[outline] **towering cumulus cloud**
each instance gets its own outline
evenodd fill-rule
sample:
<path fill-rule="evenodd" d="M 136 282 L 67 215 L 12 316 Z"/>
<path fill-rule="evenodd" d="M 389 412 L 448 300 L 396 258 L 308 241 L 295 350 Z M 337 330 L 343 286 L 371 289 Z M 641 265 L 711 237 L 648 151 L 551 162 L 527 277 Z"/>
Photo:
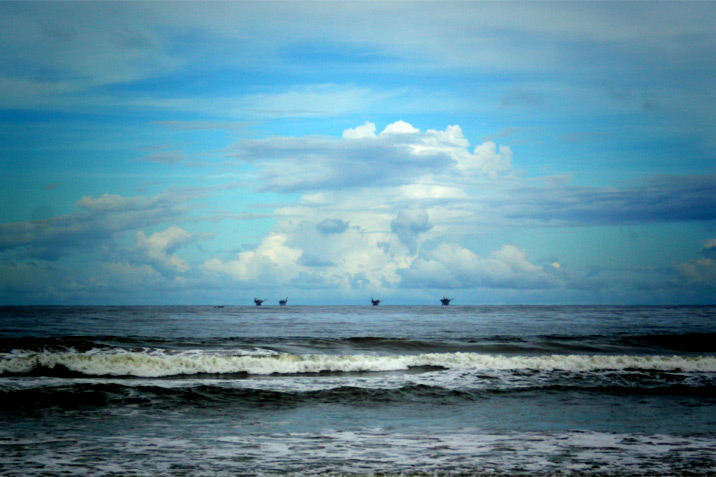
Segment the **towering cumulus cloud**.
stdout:
<path fill-rule="evenodd" d="M 340 138 L 316 136 L 244 140 L 236 144 L 230 154 L 239 162 L 254 165 L 257 174 L 256 187 L 262 190 L 301 193 L 301 202 L 276 209 L 278 235 L 266 240 L 254 250 L 240 253 L 235 260 L 212 259 L 204 264 L 204 268 L 240 281 L 255 279 L 260 274 L 280 273 L 280 281 L 297 286 L 308 283 L 335 288 L 343 294 L 363 293 L 366 288 L 376 292 L 395 293 L 401 289 L 486 287 L 503 288 L 554 288 L 560 279 L 527 260 L 526 254 L 515 246 L 507 245 L 483 258 L 459 244 L 460 238 L 474 223 L 481 212 L 486 194 L 493 193 L 516 179 L 512 165 L 512 151 L 489 141 L 472 148 L 458 125 L 449 126 L 444 130 L 421 131 L 403 120 L 388 124 L 379 134 L 376 125 L 370 122 L 345 130 Z M 495 220 L 486 213 L 483 220 Z"/>

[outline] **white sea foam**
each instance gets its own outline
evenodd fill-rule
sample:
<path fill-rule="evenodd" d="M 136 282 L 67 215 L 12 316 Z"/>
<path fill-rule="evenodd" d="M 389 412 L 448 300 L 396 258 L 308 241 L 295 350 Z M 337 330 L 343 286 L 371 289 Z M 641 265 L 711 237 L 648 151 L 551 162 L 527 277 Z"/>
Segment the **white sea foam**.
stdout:
<path fill-rule="evenodd" d="M 400 433 L 381 428 L 367 428 L 356 430 L 325 430 L 318 433 L 290 433 L 251 435 L 216 435 L 209 445 L 199 439 L 145 437 L 138 439 L 134 434 L 77 435 L 62 439 L 33 436 L 29 438 L 6 437 L 0 443 L 8 455 L 4 461 L 9 469 L 23 468 L 22 475 L 45 475 L 49 474 L 86 475 L 125 474 L 143 476 L 178 473 L 197 475 L 259 475 L 304 476 L 320 474 L 334 477 L 362 475 L 595 475 L 712 475 L 716 468 L 712 457 L 716 442 L 711 436 L 680 436 L 571 431 L 550 433 L 519 432 L 491 433 L 469 428 L 451 433 Z M 28 453 L 32 458 L 28 467 Z"/>
<path fill-rule="evenodd" d="M 406 370 L 411 367 L 437 366 L 449 369 L 484 370 L 556 370 L 571 371 L 622 370 L 627 369 L 696 372 L 716 372 L 716 356 L 653 356 L 597 355 L 506 356 L 471 353 L 439 353 L 383 356 L 363 355 L 273 354 L 259 353 L 199 351 L 167 352 L 163 350 L 147 350 L 140 352 L 114 350 L 109 352 L 47 352 L 0 355 L 0 374 L 15 374 L 28 373 L 39 368 L 53 369 L 59 367 L 90 376 L 119 376 L 158 377 L 179 375 L 244 373 L 256 375 L 318 373 L 323 372 L 377 372 Z"/>

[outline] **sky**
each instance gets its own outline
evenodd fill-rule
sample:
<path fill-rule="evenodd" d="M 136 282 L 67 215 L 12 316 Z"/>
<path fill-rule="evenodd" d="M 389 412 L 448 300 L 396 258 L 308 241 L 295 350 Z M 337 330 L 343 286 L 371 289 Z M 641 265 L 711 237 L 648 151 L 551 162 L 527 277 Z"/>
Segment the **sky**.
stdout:
<path fill-rule="evenodd" d="M 461 304 L 716 304 L 716 2 L 318 2 L 24 2 L 0 1 L 0 305 L 60 304 L 251 304 L 256 296 L 274 305 L 287 296 L 290 304 L 367 304 L 374 297 L 386 305 L 437 304 L 444 295 Z"/>

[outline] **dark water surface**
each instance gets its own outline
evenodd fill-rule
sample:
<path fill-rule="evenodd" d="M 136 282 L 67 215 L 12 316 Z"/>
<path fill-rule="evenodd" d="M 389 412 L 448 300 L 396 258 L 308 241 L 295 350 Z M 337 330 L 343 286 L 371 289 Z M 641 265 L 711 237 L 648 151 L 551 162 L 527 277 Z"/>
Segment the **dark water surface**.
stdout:
<path fill-rule="evenodd" d="M 181 307 L 0 307 L 0 475 L 80 474 L 107 475 L 257 475 L 279 473 L 419 473 L 707 475 L 716 473 L 716 307 L 428 307 Z"/>

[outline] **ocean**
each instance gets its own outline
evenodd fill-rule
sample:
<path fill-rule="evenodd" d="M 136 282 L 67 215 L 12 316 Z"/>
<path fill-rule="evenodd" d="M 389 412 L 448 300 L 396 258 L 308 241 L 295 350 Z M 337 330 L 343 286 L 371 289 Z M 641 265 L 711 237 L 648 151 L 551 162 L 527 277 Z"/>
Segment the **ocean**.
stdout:
<path fill-rule="evenodd" d="M 716 475 L 716 307 L 528 306 L 266 306 L 55 307 L 0 307 L 0 475 L 372 475 Z"/>

